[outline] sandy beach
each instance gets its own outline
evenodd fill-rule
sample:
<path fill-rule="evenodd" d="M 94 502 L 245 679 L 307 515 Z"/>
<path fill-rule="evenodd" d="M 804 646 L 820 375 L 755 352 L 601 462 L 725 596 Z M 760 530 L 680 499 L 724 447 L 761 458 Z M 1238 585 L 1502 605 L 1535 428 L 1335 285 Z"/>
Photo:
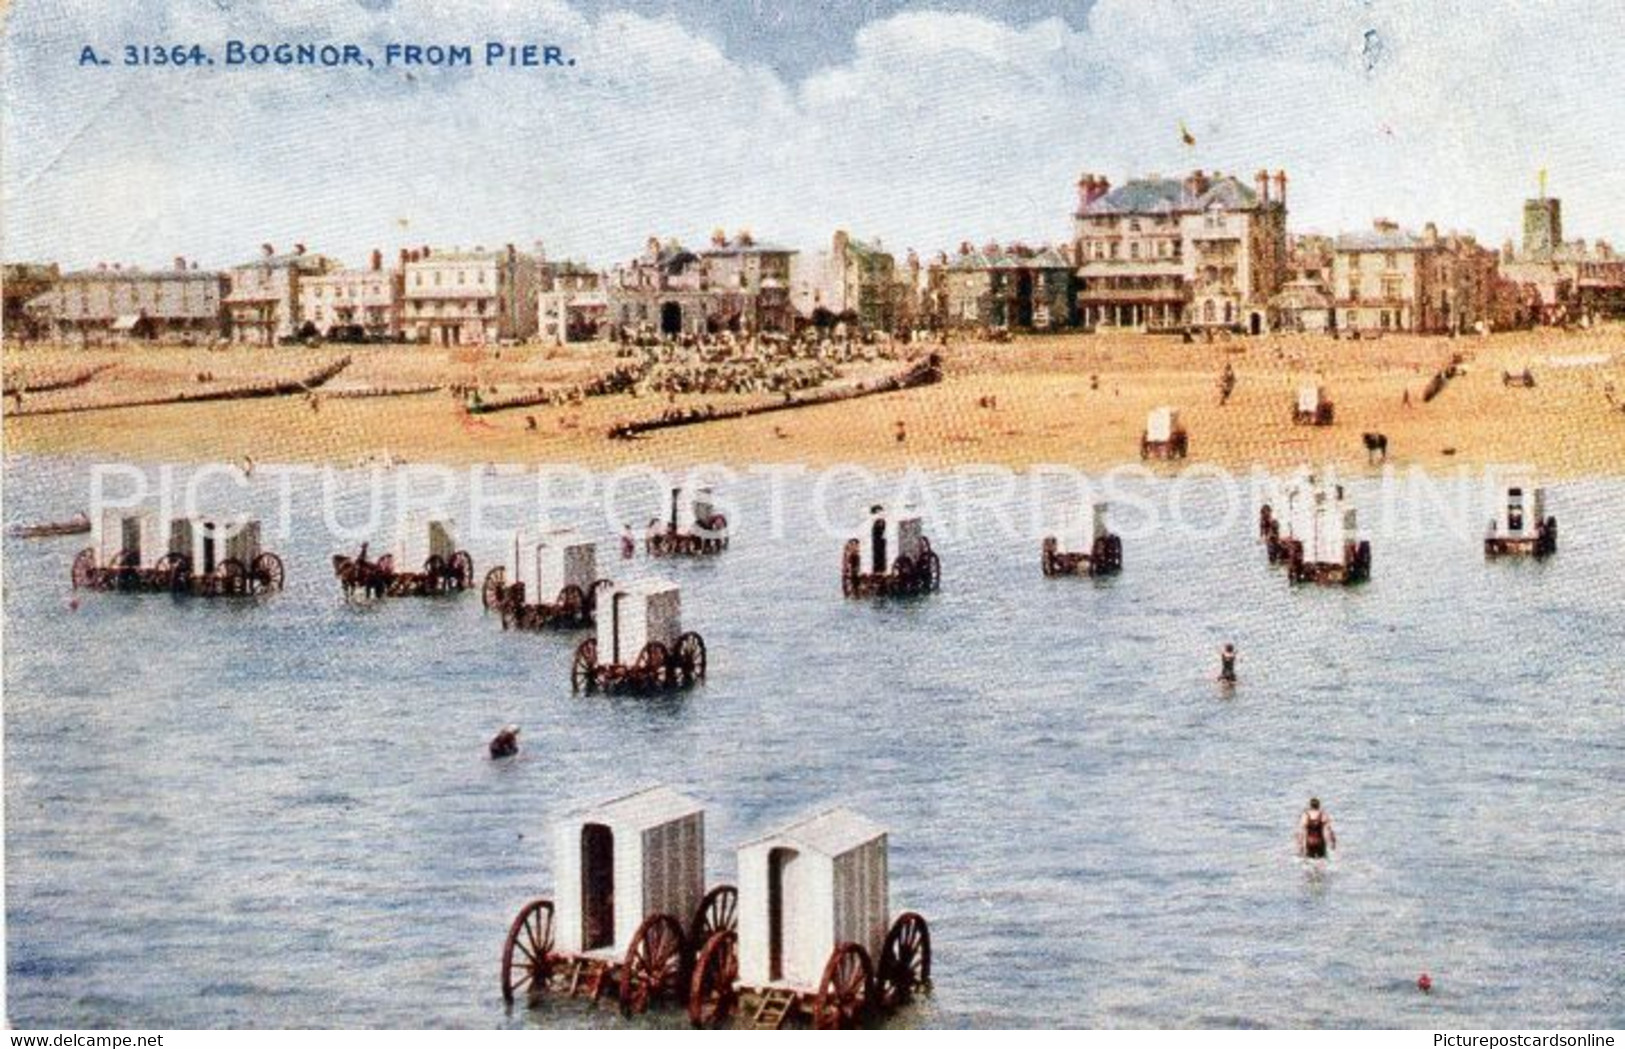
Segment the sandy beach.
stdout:
<path fill-rule="evenodd" d="M 1368 468 L 1362 432 L 1386 434 L 1393 466 L 1438 470 L 1524 462 L 1553 477 L 1625 474 L 1625 413 L 1610 405 L 1605 389 L 1625 390 L 1625 325 L 1584 332 L 1535 331 L 1462 338 L 1394 336 L 1356 342 L 1293 334 L 1184 344 L 1178 338 L 1118 334 L 1033 336 L 995 344 L 954 339 L 943 353 L 946 379 L 938 385 L 841 403 L 661 431 L 627 442 L 605 437 L 612 424 L 680 408 L 761 403 L 767 396 L 591 397 L 578 406 L 533 407 L 469 416 L 448 389 L 379 397 L 344 397 L 345 392 L 475 384 L 489 397 L 570 386 L 609 371 L 617 362 L 608 344 L 451 351 L 424 347 L 124 348 L 6 347 L 6 385 L 39 385 L 112 363 L 82 387 L 24 394 L 24 410 L 110 403 L 307 375 L 349 353 L 354 363 L 322 390 L 319 406 L 302 396 L 19 416 L 9 396 L 3 434 L 7 454 L 97 454 L 135 460 L 359 463 L 370 458 L 454 464 L 568 462 L 590 466 L 796 463 L 814 467 L 856 462 L 879 468 L 1061 464 L 1097 471 L 1136 461 L 1148 409 L 1176 406 L 1190 435 L 1190 462 L 1237 470 L 1328 461 L 1354 473 Z M 1335 425 L 1320 429 L 1292 424 L 1294 391 L 1305 382 L 1323 383 L 1336 407 Z M 1431 403 L 1421 400 L 1428 379 L 1462 354 L 1462 371 Z M 896 361 L 843 369 L 843 382 L 871 379 L 897 371 Z M 1227 405 L 1218 404 L 1218 377 L 1229 362 L 1238 382 Z M 1533 389 L 1503 385 L 1502 372 L 1529 368 L 1537 380 Z"/>

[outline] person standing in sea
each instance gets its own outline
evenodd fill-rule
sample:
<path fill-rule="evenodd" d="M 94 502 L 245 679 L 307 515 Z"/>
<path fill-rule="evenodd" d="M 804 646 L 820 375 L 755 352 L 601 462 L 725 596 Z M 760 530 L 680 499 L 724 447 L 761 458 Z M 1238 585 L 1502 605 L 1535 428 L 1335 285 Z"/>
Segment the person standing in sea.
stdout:
<path fill-rule="evenodd" d="M 1297 837 L 1300 853 L 1304 858 L 1326 859 L 1330 850 L 1336 849 L 1336 835 L 1332 828 L 1330 815 L 1321 808 L 1320 799 L 1312 797 L 1300 820 Z"/>

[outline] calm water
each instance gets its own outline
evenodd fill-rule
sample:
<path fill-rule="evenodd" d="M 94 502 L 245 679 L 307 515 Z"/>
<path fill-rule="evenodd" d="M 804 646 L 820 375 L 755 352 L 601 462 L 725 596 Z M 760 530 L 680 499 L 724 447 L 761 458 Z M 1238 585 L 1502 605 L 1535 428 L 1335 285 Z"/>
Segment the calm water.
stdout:
<path fill-rule="evenodd" d="M 1039 578 L 1034 539 L 933 535 L 944 562 L 944 592 L 930 601 L 884 605 L 840 600 L 836 538 L 774 539 L 760 532 L 769 486 L 760 480 L 733 489 L 735 543 L 719 561 L 662 567 L 684 585 L 685 622 L 710 642 L 711 682 L 677 700 L 572 699 L 567 682 L 571 635 L 504 635 L 476 598 L 345 607 L 325 561 L 340 545 L 304 516 L 293 538 L 267 542 L 289 562 L 289 590 L 266 601 L 235 603 L 94 595 L 69 608 L 68 566 L 80 540 L 5 541 L 5 826 L 9 1018 L 18 1026 L 546 1026 L 620 1023 L 577 1004 L 506 1011 L 496 981 L 502 934 L 521 902 L 551 890 L 549 824 L 569 804 L 664 780 L 707 800 L 711 880 L 732 879 L 732 845 L 812 807 L 842 801 L 891 827 L 892 904 L 927 914 L 936 946 L 936 995 L 896 1021 L 924 1025 L 1625 1026 L 1625 710 L 1625 483 L 1585 481 L 1553 490 L 1564 547 L 1549 564 L 1483 563 L 1475 537 L 1397 525 L 1374 535 L 1374 582 L 1358 591 L 1290 589 L 1253 540 L 1249 509 L 1221 532 L 1125 534 L 1127 571 L 1111 583 Z M 61 517 L 85 503 L 85 470 L 72 462 L 12 460 L 5 465 L 7 521 Z M 1310 793 L 1326 800 L 1343 846 L 1324 869 L 1294 858 L 1291 830 Z M 1240 646 L 1243 685 L 1228 698 L 1210 682 L 1224 640 Z M 506 721 L 524 725 L 523 757 L 494 764 L 483 744 Z M 1177 496 L 1183 506 L 1217 514 L 1217 486 L 1198 483 Z M 261 479 L 237 507 L 271 509 L 277 489 Z M 786 489 L 787 514 L 800 516 L 814 491 L 810 481 Z M 316 514 L 317 483 L 298 483 L 300 514 Z M 1375 482 L 1350 486 L 1370 522 Z M 1151 504 L 1174 495 L 1161 481 L 1142 486 Z M 1413 988 L 1422 969 L 1436 979 L 1431 998 Z"/>

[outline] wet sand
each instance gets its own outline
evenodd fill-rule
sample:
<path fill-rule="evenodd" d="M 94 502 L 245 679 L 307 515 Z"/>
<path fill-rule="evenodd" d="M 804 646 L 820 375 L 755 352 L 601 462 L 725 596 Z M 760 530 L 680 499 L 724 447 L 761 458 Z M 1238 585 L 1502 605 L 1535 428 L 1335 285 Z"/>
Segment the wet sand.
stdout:
<path fill-rule="evenodd" d="M 300 376 L 350 352 L 356 362 L 330 385 L 317 410 L 303 397 L 133 408 L 34 417 L 6 415 L 4 434 L 7 453 L 88 454 L 141 460 L 359 463 L 377 457 L 408 463 L 567 462 L 602 468 L 638 462 L 673 468 L 702 463 L 864 464 L 876 468 L 1062 464 L 1096 471 L 1136 462 L 1147 412 L 1157 405 L 1177 406 L 1190 436 L 1190 461 L 1234 470 L 1330 461 L 1351 472 L 1368 468 L 1362 432 L 1386 433 L 1393 465 L 1440 470 L 1524 462 L 1554 477 L 1625 474 L 1625 414 L 1608 405 L 1607 383 L 1625 394 L 1625 325 L 1586 332 L 1543 331 L 1460 338 L 1393 336 L 1356 342 L 1288 335 L 1185 344 L 1177 338 L 1115 334 L 1024 337 L 998 344 L 954 340 L 945 352 L 946 378 L 940 385 L 835 404 L 656 432 L 631 442 L 606 439 L 609 426 L 676 407 L 730 406 L 767 400 L 770 396 L 590 397 L 583 405 L 523 408 L 469 418 L 448 391 L 344 400 L 338 390 L 476 383 L 491 397 L 582 382 L 616 365 L 609 345 L 452 351 L 414 347 L 234 349 L 6 347 L 5 375 L 43 382 L 107 361 L 117 365 L 80 388 L 26 396 L 26 407 L 96 403 L 204 389 L 196 375 L 210 372 L 216 385 Z M 1320 429 L 1292 424 L 1295 388 L 1306 381 L 1323 383 L 1337 410 L 1334 425 Z M 1460 353 L 1465 371 L 1429 404 L 1421 400 L 1427 380 Z M 1238 379 L 1228 405 L 1218 405 L 1218 376 L 1227 361 Z M 1504 387 L 1500 373 L 1530 367 L 1535 388 Z M 884 361 L 850 370 L 854 379 L 896 372 L 902 365 Z"/>

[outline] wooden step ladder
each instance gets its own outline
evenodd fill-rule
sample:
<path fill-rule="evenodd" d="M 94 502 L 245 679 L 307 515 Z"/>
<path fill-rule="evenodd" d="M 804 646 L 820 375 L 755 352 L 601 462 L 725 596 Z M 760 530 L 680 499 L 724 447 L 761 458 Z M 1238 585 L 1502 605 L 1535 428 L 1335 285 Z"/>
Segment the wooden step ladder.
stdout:
<path fill-rule="evenodd" d="M 584 993 L 592 1000 L 596 1000 L 602 995 L 604 978 L 608 975 L 610 967 L 608 963 L 598 959 L 576 957 L 571 959 L 567 976 L 566 995 L 572 998 Z"/>
<path fill-rule="evenodd" d="M 751 1025 L 754 1030 L 778 1030 L 782 1027 L 795 1005 L 797 996 L 794 992 L 779 987 L 767 991 L 759 1000 Z"/>

